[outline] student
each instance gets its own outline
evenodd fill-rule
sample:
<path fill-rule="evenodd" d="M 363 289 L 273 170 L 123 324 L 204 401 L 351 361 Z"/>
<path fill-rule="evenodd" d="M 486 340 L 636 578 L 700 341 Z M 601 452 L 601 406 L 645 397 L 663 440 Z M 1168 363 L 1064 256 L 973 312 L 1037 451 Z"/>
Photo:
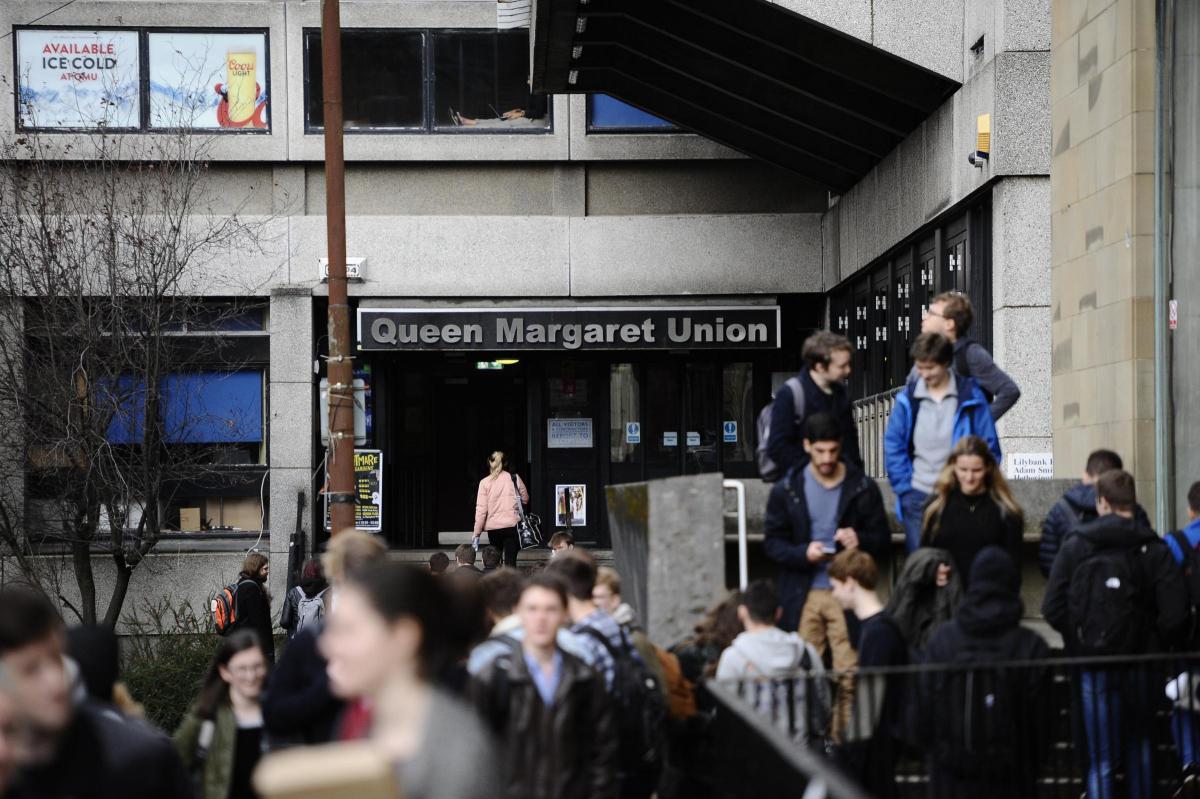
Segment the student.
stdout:
<path fill-rule="evenodd" d="M 753 693 L 752 704 L 757 712 L 770 716 L 781 730 L 799 740 L 813 740 L 828 734 L 829 699 L 822 661 L 816 649 L 795 633 L 781 631 L 777 625 L 782 610 L 776 590 L 769 581 L 758 580 L 748 586 L 739 597 L 738 616 L 744 630 L 721 655 L 716 672 L 716 680 L 749 680 L 746 689 Z M 796 679 L 791 687 L 787 684 L 797 672 L 809 673 L 813 679 Z M 788 687 L 793 701 L 790 710 L 781 711 L 780 706 L 787 708 Z"/>
<path fill-rule="evenodd" d="M 502 550 L 504 565 L 516 568 L 519 549 L 517 526 L 520 520 L 520 511 L 518 505 L 528 505 L 530 500 L 529 492 L 520 477 L 507 471 L 507 459 L 502 451 L 494 451 L 488 459 L 489 474 L 480 481 L 476 499 L 473 544 L 478 545 L 483 531 L 488 533 L 488 543 Z"/>
<path fill-rule="evenodd" d="M 255 799 L 250 777 L 265 749 L 261 697 L 269 666 L 257 633 L 250 629 L 241 629 L 223 639 L 211 663 L 198 699 L 186 715 L 173 736 L 175 745 L 187 769 L 199 778 L 199 799 Z"/>
<path fill-rule="evenodd" d="M 844 460 L 861 468 L 862 462 L 859 446 L 857 427 L 853 419 L 851 403 L 845 384 L 851 372 L 852 345 L 844 336 L 822 330 L 807 337 L 802 348 L 803 369 L 775 392 L 768 437 L 767 454 L 781 477 L 794 466 L 804 466 L 809 457 L 802 444 L 806 419 L 819 412 L 831 415 L 841 429 Z M 799 403 L 794 392 L 798 387 L 804 394 Z"/>
<path fill-rule="evenodd" d="M 1013 380 L 995 364 L 988 350 L 967 336 L 975 314 L 970 299 L 963 292 L 951 291 L 939 294 L 932 299 L 927 313 L 922 322 L 921 333 L 938 333 L 948 338 L 953 344 L 955 371 L 963 376 L 973 377 L 989 400 L 993 420 L 997 422 L 1020 399 L 1020 390 Z M 914 382 L 917 376 L 914 371 L 908 382 Z"/>
<path fill-rule="evenodd" d="M 437 551 L 432 553 L 429 559 L 429 571 L 434 576 L 441 576 L 447 573 L 450 565 L 450 558 L 445 552 Z"/>
<path fill-rule="evenodd" d="M 1185 783 L 1194 789 L 1200 777 L 1200 683 L 1200 676 L 1194 669 L 1181 673 L 1170 685 L 1168 695 L 1175 705 L 1172 715 L 1172 732 L 1183 770 Z M 1176 562 L 1183 568 L 1192 568 L 1196 557 L 1195 553 L 1200 549 L 1200 480 L 1191 485 L 1187 494 L 1188 524 L 1181 530 L 1173 533 L 1165 538 L 1167 546 Z M 1194 639 L 1186 643 L 1186 648 L 1193 651 L 1198 647 Z M 1191 635 L 1195 636 L 1197 631 L 1193 630 Z"/>
<path fill-rule="evenodd" d="M 596 580 L 593 590 L 593 600 L 597 607 L 610 614 L 622 627 L 644 662 L 654 674 L 659 684 L 665 691 L 667 686 L 666 676 L 657 647 L 650 641 L 632 606 L 622 600 L 620 575 L 614 568 L 606 567 L 598 567 Z M 662 652 L 664 656 L 671 657 L 668 653 Z"/>
<path fill-rule="evenodd" d="M 269 576 L 270 566 L 268 556 L 253 550 L 246 556 L 237 581 L 237 589 L 235 595 L 237 623 L 235 629 L 251 629 L 257 634 L 268 663 L 273 665 L 275 656 L 271 610 L 271 598 L 266 586 Z"/>
<path fill-rule="evenodd" d="M 1044 731 L 1050 720 L 1044 713 L 1047 673 L 1039 668 L 1027 666 L 1003 670 L 994 669 L 993 663 L 1038 661 L 1049 657 L 1049 648 L 1040 635 L 1021 626 L 1024 607 L 1020 597 L 1020 578 L 1015 561 L 1000 547 L 990 546 L 980 551 L 971 568 L 970 586 L 953 619 L 934 630 L 924 651 L 925 664 L 950 664 L 950 668 L 919 672 L 915 708 L 920 721 L 917 732 L 920 740 L 927 741 L 930 755 L 930 795 L 936 799 L 1005 799 L 1035 795 Z"/>
<path fill-rule="evenodd" d="M 921 545 L 947 550 L 953 557 L 949 567 L 957 570 L 965 588 L 969 587 L 970 566 L 979 552 L 987 546 L 1001 546 L 1019 566 L 1024 526 L 1023 512 L 1014 499 L 1004 477 L 985 442 L 976 436 L 965 436 L 957 442 L 933 490 L 924 513 Z"/>
<path fill-rule="evenodd" d="M 325 612 L 324 595 L 328 587 L 319 560 L 314 557 L 303 564 L 300 584 L 292 588 L 286 596 L 280 619 L 280 626 L 287 632 L 289 641 L 293 639 L 298 630 L 309 624 L 318 622 Z"/>
<path fill-rule="evenodd" d="M 571 552 L 575 549 L 575 541 L 573 537 L 569 532 L 559 531 L 553 535 L 548 543 L 551 553 L 551 558 L 555 558 Z"/>
<path fill-rule="evenodd" d="M 1116 452 L 1106 449 L 1097 449 L 1088 456 L 1080 484 L 1072 487 L 1052 506 L 1043 523 L 1039 551 L 1039 566 L 1044 575 L 1049 576 L 1054 561 L 1065 539 L 1075 528 L 1096 518 L 1096 506 L 1095 481 L 1104 472 L 1114 469 L 1123 469 L 1122 459 Z M 1134 515 L 1147 527 L 1151 526 L 1149 519 L 1139 504 Z"/>
<path fill-rule="evenodd" d="M 0 668 L 7 677 L 7 691 L 17 723 L 24 730 L 21 759 L 11 795 L 41 799 L 67 799 L 72 796 L 105 799 L 168 799 L 189 795 L 192 790 L 179 758 L 167 737 L 139 720 L 130 720 L 110 708 L 87 701 L 73 705 L 64 646 L 64 628 L 61 618 L 45 595 L 31 586 L 11 585 L 0 588 Z"/>
<path fill-rule="evenodd" d="M 840 747 L 839 758 L 846 766 L 846 772 L 857 777 L 867 792 L 878 799 L 889 799 L 896 796 L 895 769 L 898 747 L 896 739 L 902 720 L 904 682 L 901 674 L 884 678 L 874 676 L 856 680 L 852 720 L 847 733 L 847 742 Z M 876 592 L 879 575 L 874 559 L 864 551 L 854 549 L 840 552 L 829 566 L 833 597 L 844 609 L 854 614 L 862 625 L 857 653 L 859 669 L 872 669 L 907 665 L 909 661 L 907 644 L 895 622 L 884 608 Z"/>
<path fill-rule="evenodd" d="M 919 546 L 925 503 L 956 443 L 966 435 L 976 435 L 984 440 L 997 463 L 1001 462 L 1000 446 L 986 399 L 973 378 L 955 374 L 952 369 L 953 345 L 949 339 L 939 333 L 922 333 L 915 341 L 910 351 L 919 378 L 898 394 L 885 432 L 885 460 L 888 479 L 897 497 L 898 513 L 904 525 L 907 551 L 911 552 Z"/>
<path fill-rule="evenodd" d="M 516 608 L 524 634 L 518 650 L 494 659 L 473 677 L 468 690 L 473 702 L 498 739 L 503 741 L 501 787 L 498 791 L 489 784 L 489 797 L 499 794 L 510 799 L 553 797 L 560 799 L 612 799 L 616 796 L 617 742 L 610 702 L 602 676 L 557 644 L 557 632 L 568 620 L 568 601 L 564 584 L 552 574 L 543 572 L 527 580 Z"/>
<path fill-rule="evenodd" d="M 489 739 L 477 716 L 456 697 L 435 687 L 431 680 L 460 655 L 455 651 L 453 623 L 447 623 L 446 609 L 453 601 L 446 583 L 411 565 L 384 561 L 355 572 L 336 585 L 337 594 L 321 639 L 321 649 L 328 661 L 327 671 L 333 692 L 344 700 L 357 699 L 364 710 L 364 734 L 393 762 L 404 796 L 413 799 L 483 799 L 494 795 L 493 780 L 485 769 L 462 766 L 476 761 L 495 762 Z"/>
<path fill-rule="evenodd" d="M 1161 651 L 1183 630 L 1189 615 L 1188 593 L 1181 573 L 1168 548 L 1153 530 L 1136 519 L 1137 498 L 1134 478 L 1123 470 L 1108 470 L 1095 481 L 1097 519 L 1080 526 L 1064 541 L 1047 582 L 1042 608 L 1044 619 L 1063 635 L 1065 652 L 1073 656 L 1139 655 Z M 1084 668 L 1079 671 L 1082 718 L 1089 758 L 1087 788 L 1089 797 L 1113 797 L 1114 774 L 1124 748 L 1126 779 L 1131 797 L 1150 797 L 1152 784 L 1149 729 L 1153 706 L 1149 699 L 1147 677 L 1141 669 Z"/>
<path fill-rule="evenodd" d="M 488 545 L 483 547 L 480 552 L 480 556 L 483 564 L 483 574 L 486 575 L 501 568 L 502 562 L 502 558 L 500 550 L 493 546 Z"/>
<path fill-rule="evenodd" d="M 455 568 L 452 574 L 456 579 L 478 580 L 484 573 L 474 565 L 477 555 L 476 549 L 468 544 L 462 544 L 455 549 Z"/>

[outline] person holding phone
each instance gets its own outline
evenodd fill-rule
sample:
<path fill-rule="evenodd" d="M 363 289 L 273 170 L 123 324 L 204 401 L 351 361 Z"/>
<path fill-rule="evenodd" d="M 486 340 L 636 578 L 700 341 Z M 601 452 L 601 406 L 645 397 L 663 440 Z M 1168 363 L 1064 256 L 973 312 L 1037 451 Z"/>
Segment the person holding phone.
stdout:
<path fill-rule="evenodd" d="M 845 673 L 854 668 L 857 661 L 843 609 L 833 597 L 828 570 L 830 562 L 839 551 L 860 548 L 882 561 L 888 551 L 889 527 L 879 486 L 856 465 L 841 461 L 843 430 L 835 417 L 821 412 L 806 419 L 803 445 L 809 459 L 806 465 L 792 467 L 781 481 L 774 485 L 766 509 L 764 551 L 780 565 L 781 629 L 796 631 L 823 656 L 827 647 L 831 650 L 833 671 Z M 834 721 L 834 739 L 848 722 L 853 682 L 850 678 L 839 693 Z"/>

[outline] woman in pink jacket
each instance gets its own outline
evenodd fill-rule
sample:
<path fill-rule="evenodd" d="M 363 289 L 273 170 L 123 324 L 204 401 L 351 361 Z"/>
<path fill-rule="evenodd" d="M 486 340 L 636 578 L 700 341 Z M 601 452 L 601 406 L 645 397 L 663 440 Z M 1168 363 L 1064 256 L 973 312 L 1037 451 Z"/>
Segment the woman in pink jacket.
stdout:
<path fill-rule="evenodd" d="M 478 545 L 482 532 L 487 531 L 489 538 L 489 543 L 502 551 L 504 565 L 515 568 L 519 549 L 517 526 L 519 520 L 518 493 L 520 502 L 527 505 L 529 501 L 528 491 L 521 478 L 506 471 L 507 462 L 503 452 L 494 451 L 489 459 L 490 474 L 480 481 L 477 497 L 474 530 L 474 544 Z"/>

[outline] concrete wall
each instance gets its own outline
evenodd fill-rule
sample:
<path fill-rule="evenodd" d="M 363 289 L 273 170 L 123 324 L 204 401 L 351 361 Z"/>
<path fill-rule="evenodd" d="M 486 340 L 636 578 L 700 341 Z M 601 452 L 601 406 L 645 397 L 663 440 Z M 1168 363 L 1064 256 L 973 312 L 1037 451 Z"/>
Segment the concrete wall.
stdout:
<path fill-rule="evenodd" d="M 1052 258 L 1053 428 L 1056 472 L 1063 476 L 1077 473 L 1090 450 L 1103 446 L 1117 450 L 1138 481 L 1139 498 L 1154 518 L 1153 275 L 1155 5 L 1153 0 L 1115 0 L 1108 2 L 1056 0 L 1053 6 L 1053 57 L 1052 84 L 1053 158 L 1051 170 Z"/>

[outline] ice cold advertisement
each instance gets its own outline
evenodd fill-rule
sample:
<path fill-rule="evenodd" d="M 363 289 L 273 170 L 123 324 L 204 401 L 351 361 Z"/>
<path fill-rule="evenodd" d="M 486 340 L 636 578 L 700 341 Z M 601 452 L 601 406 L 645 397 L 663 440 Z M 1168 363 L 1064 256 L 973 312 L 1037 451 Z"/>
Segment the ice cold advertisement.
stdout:
<path fill-rule="evenodd" d="M 150 32 L 148 36 L 150 113 L 150 128 L 192 128 L 212 130 L 264 130 L 269 129 L 267 65 L 267 37 L 265 32 L 228 33 L 212 33 Z"/>
<path fill-rule="evenodd" d="M 137 31 L 37 30 L 18 29 L 16 33 L 16 48 L 20 125 L 24 128 L 78 129 L 98 128 L 138 128 L 142 124 L 139 85 L 139 35 Z"/>

